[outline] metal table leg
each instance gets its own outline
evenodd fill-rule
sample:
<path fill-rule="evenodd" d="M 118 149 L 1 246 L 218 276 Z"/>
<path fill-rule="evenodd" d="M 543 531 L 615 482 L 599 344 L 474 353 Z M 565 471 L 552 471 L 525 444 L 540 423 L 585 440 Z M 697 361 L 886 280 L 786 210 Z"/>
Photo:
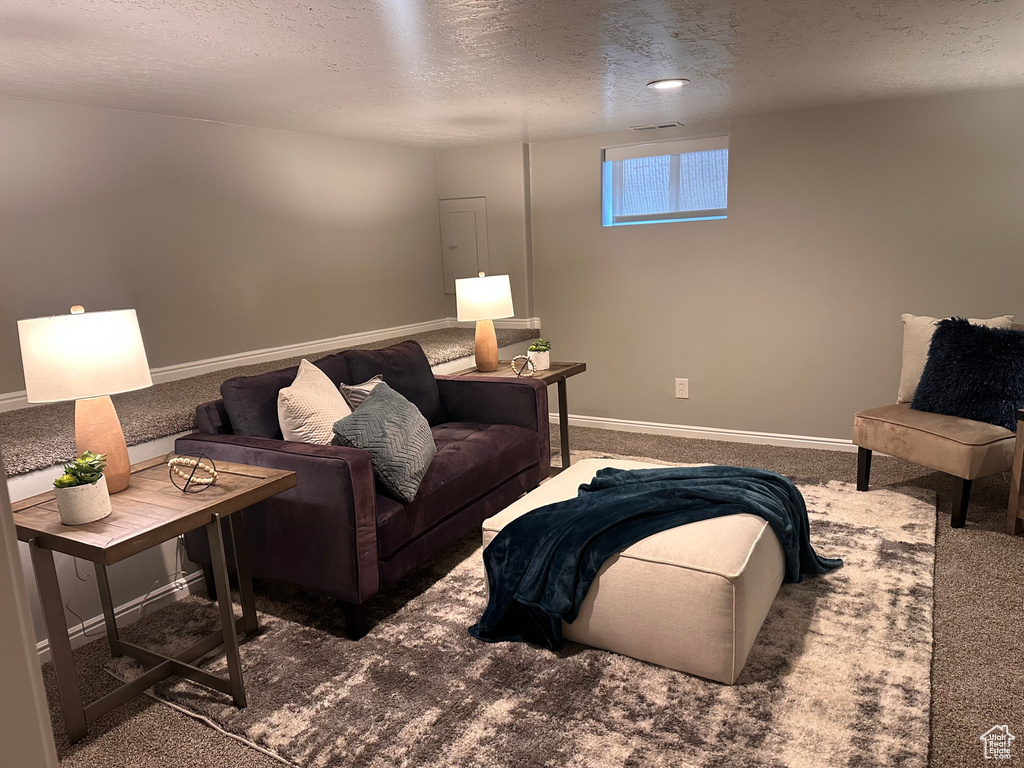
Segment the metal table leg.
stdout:
<path fill-rule="evenodd" d="M 105 565 L 97 562 L 94 565 L 98 589 L 103 611 L 106 628 L 112 656 L 116 657 L 121 655 L 117 648 L 119 638 L 115 615 Z"/>
<path fill-rule="evenodd" d="M 255 605 L 246 539 L 244 516 L 244 511 L 240 511 L 228 517 L 231 532 L 234 558 L 239 588 L 243 619 L 246 634 L 250 635 L 258 632 L 258 621 Z"/>
<path fill-rule="evenodd" d="M 566 380 L 563 376 L 557 383 L 557 387 L 559 408 L 559 421 L 561 452 L 561 461 L 563 470 L 570 466 L 569 431 L 567 399 L 567 387 Z"/>
<path fill-rule="evenodd" d="M 208 535 L 219 606 L 224 648 L 231 686 L 232 697 L 236 706 L 243 709 L 246 705 L 246 701 L 239 652 L 239 644 L 235 625 L 229 579 L 226 562 L 223 533 L 221 527 L 221 515 L 214 514 L 213 519 L 206 527 Z"/>
<path fill-rule="evenodd" d="M 56 675 L 69 742 L 74 744 L 86 735 L 87 723 L 76 675 L 69 636 L 52 552 L 39 546 L 36 539 L 31 539 L 29 546 L 48 635 L 51 655 Z"/>

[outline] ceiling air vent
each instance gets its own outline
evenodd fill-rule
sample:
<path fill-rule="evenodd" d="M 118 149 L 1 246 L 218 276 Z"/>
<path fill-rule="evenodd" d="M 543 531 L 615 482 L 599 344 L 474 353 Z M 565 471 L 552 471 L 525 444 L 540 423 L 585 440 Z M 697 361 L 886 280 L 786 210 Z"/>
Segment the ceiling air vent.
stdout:
<path fill-rule="evenodd" d="M 636 126 L 631 126 L 632 130 L 639 131 L 645 131 L 669 128 L 684 127 L 684 124 L 680 122 L 667 122 L 665 123 Z"/>

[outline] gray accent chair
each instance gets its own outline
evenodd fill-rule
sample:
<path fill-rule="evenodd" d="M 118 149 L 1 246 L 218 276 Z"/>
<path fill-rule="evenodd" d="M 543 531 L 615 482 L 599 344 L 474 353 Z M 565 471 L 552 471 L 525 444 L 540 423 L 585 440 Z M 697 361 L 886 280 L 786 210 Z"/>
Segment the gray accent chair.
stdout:
<path fill-rule="evenodd" d="M 858 446 L 858 468 L 857 487 L 859 491 L 868 491 L 872 452 L 877 451 L 950 475 L 955 479 L 951 516 L 951 527 L 960 528 L 965 526 L 972 481 L 978 478 L 1010 471 L 1012 466 L 1015 446 L 1015 433 L 999 426 L 958 417 L 913 410 L 908 403 L 898 403 L 860 411 L 854 416 L 853 443 Z M 1024 329 L 1024 325 L 1014 324 L 1013 328 Z"/>

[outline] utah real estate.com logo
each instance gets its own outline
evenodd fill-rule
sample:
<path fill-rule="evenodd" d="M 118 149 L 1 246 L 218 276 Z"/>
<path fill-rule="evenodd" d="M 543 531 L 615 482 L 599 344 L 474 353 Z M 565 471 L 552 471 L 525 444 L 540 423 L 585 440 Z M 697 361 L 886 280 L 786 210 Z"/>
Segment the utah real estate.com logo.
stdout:
<path fill-rule="evenodd" d="M 1007 725 L 999 725 L 991 728 L 979 738 L 984 744 L 984 759 L 989 760 L 1011 760 L 1011 746 L 1016 737 L 1012 735 Z"/>

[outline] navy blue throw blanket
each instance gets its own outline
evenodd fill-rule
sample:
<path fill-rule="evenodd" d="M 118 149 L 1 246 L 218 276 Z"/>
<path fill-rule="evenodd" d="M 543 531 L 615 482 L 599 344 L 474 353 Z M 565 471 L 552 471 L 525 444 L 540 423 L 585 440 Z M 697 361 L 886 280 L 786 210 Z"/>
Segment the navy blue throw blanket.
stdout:
<path fill-rule="evenodd" d="M 562 621 L 572 624 L 599 569 L 608 558 L 645 538 L 678 525 L 739 513 L 757 514 L 767 520 L 784 550 L 786 582 L 800 582 L 802 573 L 821 574 L 841 566 L 842 560 L 818 557 L 810 543 L 809 524 L 804 498 L 790 480 L 772 471 L 726 466 L 704 466 L 629 470 L 602 468 L 590 483 L 580 486 L 578 497 L 538 508 L 508 523 L 483 552 L 491 599 L 478 623 L 468 630 L 474 637 L 489 642 L 525 640 L 557 651 L 563 646 Z"/>

